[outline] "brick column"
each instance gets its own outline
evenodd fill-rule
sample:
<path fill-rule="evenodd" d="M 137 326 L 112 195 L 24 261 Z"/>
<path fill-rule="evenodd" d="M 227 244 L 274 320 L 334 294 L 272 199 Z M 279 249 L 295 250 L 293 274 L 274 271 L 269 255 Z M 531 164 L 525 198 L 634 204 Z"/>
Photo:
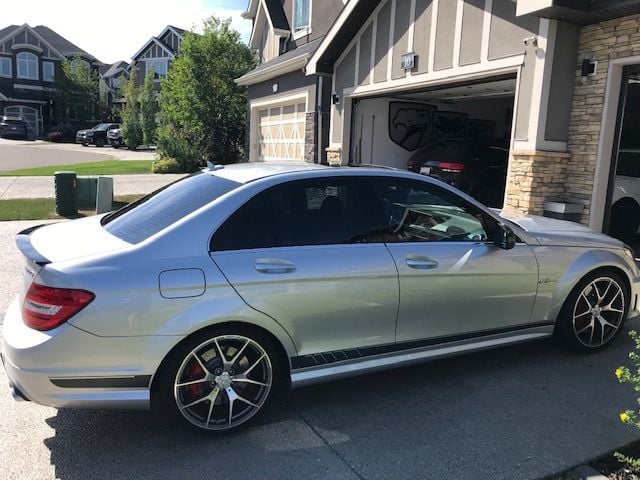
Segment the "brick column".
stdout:
<path fill-rule="evenodd" d="M 342 163 L 342 147 L 329 147 L 326 149 L 327 155 L 327 161 L 330 166 L 340 166 Z"/>
<path fill-rule="evenodd" d="M 563 200 L 566 177 L 566 163 L 571 154 L 559 152 L 535 151 L 513 151 L 510 158 L 505 197 L 505 209 L 515 210 L 525 214 L 542 215 L 544 202 L 550 200 Z"/>
<path fill-rule="evenodd" d="M 317 163 L 317 133 L 316 135 L 317 126 L 316 122 L 317 116 L 316 112 L 306 112 L 305 131 L 304 156 L 304 161 L 311 163 Z"/>

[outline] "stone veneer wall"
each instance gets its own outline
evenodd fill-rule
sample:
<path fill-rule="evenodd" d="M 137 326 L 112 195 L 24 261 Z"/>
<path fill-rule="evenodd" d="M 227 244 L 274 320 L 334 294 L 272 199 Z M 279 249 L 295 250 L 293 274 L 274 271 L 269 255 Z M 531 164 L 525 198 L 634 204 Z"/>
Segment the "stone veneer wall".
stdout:
<path fill-rule="evenodd" d="M 509 163 L 509 175 L 507 181 L 505 196 L 505 208 L 518 211 L 526 214 L 543 215 L 543 203 L 548 200 L 558 200 L 562 198 L 565 182 L 565 166 L 569 154 L 560 152 L 524 151 L 512 151 Z"/>
<path fill-rule="evenodd" d="M 568 148 L 572 155 L 566 164 L 565 196 L 582 200 L 585 205 L 582 221 L 588 223 L 591 210 L 591 197 L 593 189 L 601 125 L 603 117 L 604 100 L 610 59 L 640 55 L 640 15 L 633 15 L 583 27 L 580 32 L 576 76 L 576 82 L 572 110 Z M 583 79 L 581 75 L 581 62 L 586 58 L 599 61 L 595 76 Z M 614 130 L 615 124 L 607 127 Z"/>
<path fill-rule="evenodd" d="M 305 136 L 304 151 L 303 153 L 305 162 L 316 163 L 317 153 L 317 131 L 316 120 L 317 116 L 316 112 L 306 112 L 305 131 Z"/>

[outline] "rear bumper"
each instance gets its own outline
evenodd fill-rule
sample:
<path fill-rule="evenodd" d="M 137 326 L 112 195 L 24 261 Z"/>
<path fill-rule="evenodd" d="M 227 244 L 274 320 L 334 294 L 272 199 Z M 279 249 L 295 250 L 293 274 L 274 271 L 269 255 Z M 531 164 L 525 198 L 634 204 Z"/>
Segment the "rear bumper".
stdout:
<path fill-rule="evenodd" d="M 29 400 L 44 405 L 60 408 L 70 407 L 147 409 L 150 405 L 150 387 L 152 376 L 164 355 L 177 340 L 173 337 L 98 337 L 67 324 L 48 332 L 39 332 L 26 327 L 22 321 L 20 309 L 16 298 L 6 313 L 2 343 L 2 362 L 8 378 L 12 397 L 17 400 Z"/>

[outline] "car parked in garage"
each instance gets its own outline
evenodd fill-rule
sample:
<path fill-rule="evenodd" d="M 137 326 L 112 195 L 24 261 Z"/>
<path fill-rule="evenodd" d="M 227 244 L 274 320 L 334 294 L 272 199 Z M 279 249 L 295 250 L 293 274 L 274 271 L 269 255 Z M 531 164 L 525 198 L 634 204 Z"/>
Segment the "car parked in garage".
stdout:
<path fill-rule="evenodd" d="M 118 123 L 103 123 L 98 125 L 97 125 L 91 129 L 78 131 L 76 135 L 76 143 L 82 144 L 83 146 L 94 145 L 101 148 L 107 144 L 107 133 L 112 130 L 120 128 Z"/>
<path fill-rule="evenodd" d="M 5 138 L 26 139 L 28 136 L 28 123 L 19 117 L 0 116 L 0 138 Z"/>
<path fill-rule="evenodd" d="M 408 170 L 435 178 L 455 187 L 474 197 L 486 205 L 493 207 L 501 207 L 503 202 L 508 161 L 508 147 L 503 140 L 481 139 L 445 140 L 430 144 L 413 152 L 407 163 Z"/>
<path fill-rule="evenodd" d="M 640 273 L 629 248 L 619 241 L 578 224 L 543 217 L 504 217 L 454 188 L 424 175 L 379 168 L 333 168 L 300 162 L 296 164 L 243 164 L 213 167 L 176 182 L 117 211 L 105 215 L 27 229 L 19 234 L 16 242 L 26 261 L 22 291 L 5 313 L 2 356 L 14 397 L 57 407 L 157 407 L 164 417 L 207 433 L 229 432 L 247 424 L 263 411 L 278 390 L 470 352 L 557 335 L 570 347 L 592 353 L 613 343 L 625 319 L 636 312 Z"/>

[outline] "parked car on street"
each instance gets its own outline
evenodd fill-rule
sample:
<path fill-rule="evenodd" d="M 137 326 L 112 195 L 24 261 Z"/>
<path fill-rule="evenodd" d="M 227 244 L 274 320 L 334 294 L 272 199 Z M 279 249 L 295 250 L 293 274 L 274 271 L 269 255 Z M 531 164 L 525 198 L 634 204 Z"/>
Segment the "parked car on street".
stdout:
<path fill-rule="evenodd" d="M 22 118 L 18 117 L 0 116 L 0 138 L 13 138 L 26 139 L 28 136 L 28 124 Z"/>
<path fill-rule="evenodd" d="M 414 152 L 408 160 L 407 165 L 408 170 L 430 176 L 456 187 L 487 205 L 493 207 L 501 207 L 504 195 L 509 149 L 502 141 L 483 138 L 470 140 L 447 140 L 428 145 Z"/>
<path fill-rule="evenodd" d="M 107 140 L 109 144 L 114 148 L 119 148 L 124 145 L 124 141 L 121 133 L 120 128 L 116 128 L 107 131 Z"/>
<path fill-rule="evenodd" d="M 107 142 L 107 134 L 110 130 L 119 129 L 119 124 L 113 123 L 104 123 L 96 126 L 91 129 L 78 131 L 76 135 L 76 143 L 82 144 L 83 146 L 94 145 L 98 147 L 103 147 Z"/>
<path fill-rule="evenodd" d="M 504 216 L 450 186 L 421 174 L 378 168 L 334 168 L 303 164 L 244 164 L 216 166 L 188 177 L 109 214 L 32 228 L 19 233 L 16 242 L 26 261 L 22 291 L 4 315 L 3 360 L 14 397 L 56 407 L 156 407 L 164 416 L 203 432 L 218 433 L 236 430 L 254 420 L 278 390 L 416 363 L 451 355 L 557 336 L 568 346 L 587 352 L 595 352 L 613 343 L 627 317 L 637 314 L 640 273 L 631 250 L 620 241 L 577 224 L 541 217 Z"/>

